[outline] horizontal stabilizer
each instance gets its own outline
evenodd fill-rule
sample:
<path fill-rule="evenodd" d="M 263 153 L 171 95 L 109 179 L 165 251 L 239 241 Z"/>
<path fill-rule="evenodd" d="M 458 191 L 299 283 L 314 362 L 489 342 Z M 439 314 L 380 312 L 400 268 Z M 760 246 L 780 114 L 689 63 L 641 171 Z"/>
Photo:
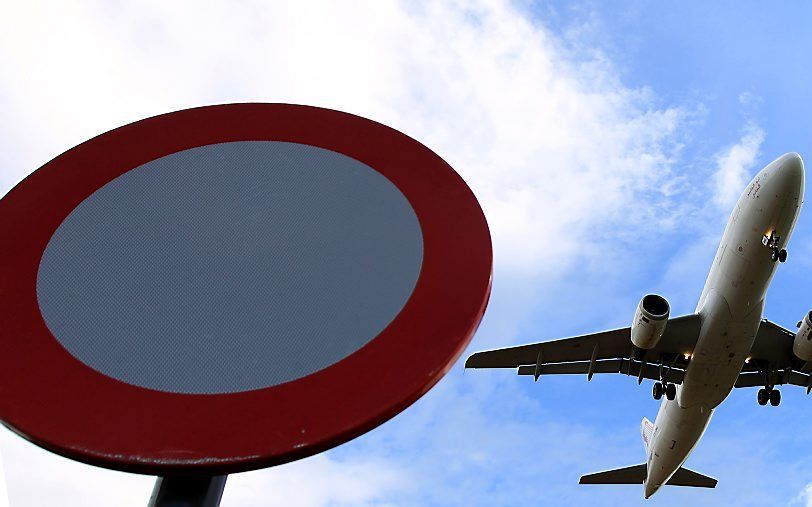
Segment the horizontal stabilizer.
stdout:
<path fill-rule="evenodd" d="M 714 488 L 717 484 L 717 479 L 709 477 L 688 469 L 680 467 L 666 484 L 674 486 L 684 486 L 695 487 Z"/>
<path fill-rule="evenodd" d="M 647 472 L 647 464 L 641 464 L 623 468 L 594 473 L 582 476 L 579 481 L 580 484 L 643 484 L 646 478 Z"/>
<path fill-rule="evenodd" d="M 628 467 L 585 475 L 580 478 L 579 484 L 643 484 L 647 475 L 647 464 L 641 464 Z M 714 488 L 718 481 L 715 479 L 685 468 L 680 467 L 669 480 L 665 485 L 696 487 Z"/>

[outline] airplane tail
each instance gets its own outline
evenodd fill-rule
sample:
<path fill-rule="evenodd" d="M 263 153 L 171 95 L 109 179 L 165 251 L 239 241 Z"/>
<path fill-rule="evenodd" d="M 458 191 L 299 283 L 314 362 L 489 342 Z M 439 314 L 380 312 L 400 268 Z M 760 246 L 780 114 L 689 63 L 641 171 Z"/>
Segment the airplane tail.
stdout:
<path fill-rule="evenodd" d="M 579 484 L 643 484 L 647 476 L 647 464 L 641 464 L 628 467 L 595 473 L 582 476 L 579 481 Z M 665 485 L 714 488 L 718 481 L 715 479 L 685 468 L 680 467 L 668 481 Z"/>
<path fill-rule="evenodd" d="M 653 432 L 655 426 L 648 419 L 644 417 L 641 424 L 641 433 L 644 444 L 645 449 L 648 450 Z"/>
<path fill-rule="evenodd" d="M 580 484 L 643 484 L 647 478 L 647 464 L 643 464 L 599 472 L 582 476 L 579 481 Z M 665 485 L 713 488 L 717 485 L 717 480 L 688 469 L 680 467 L 665 484 Z M 654 429 L 653 423 L 644 417 L 641 423 L 641 435 L 647 451 L 650 445 Z"/>

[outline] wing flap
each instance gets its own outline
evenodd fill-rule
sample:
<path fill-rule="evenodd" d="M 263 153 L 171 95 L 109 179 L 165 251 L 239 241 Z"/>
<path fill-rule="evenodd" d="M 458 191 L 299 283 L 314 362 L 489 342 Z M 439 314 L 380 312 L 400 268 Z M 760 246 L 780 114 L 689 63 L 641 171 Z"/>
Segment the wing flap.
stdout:
<path fill-rule="evenodd" d="M 751 387 L 764 387 L 766 379 L 765 374 L 758 372 L 753 372 L 749 373 L 740 373 L 736 381 L 735 386 L 736 388 Z"/>
<path fill-rule="evenodd" d="M 770 372 L 769 381 L 770 385 L 783 385 L 788 384 L 808 388 L 812 383 L 812 376 L 796 371 L 778 370 Z M 748 387 L 764 387 L 767 382 L 767 375 L 763 372 L 741 372 L 734 386 L 737 388 Z"/>
<path fill-rule="evenodd" d="M 658 365 L 650 364 L 627 359 L 609 359 L 596 361 L 593 373 L 620 373 L 638 377 L 642 366 L 643 371 L 642 378 L 660 381 L 660 369 Z M 543 363 L 538 370 L 539 375 L 578 374 L 588 374 L 590 361 L 576 361 L 565 363 Z M 671 368 L 663 367 L 663 381 L 680 385 L 683 381 L 685 371 L 678 368 Z M 518 368 L 518 375 L 536 375 L 536 365 L 525 365 Z"/>

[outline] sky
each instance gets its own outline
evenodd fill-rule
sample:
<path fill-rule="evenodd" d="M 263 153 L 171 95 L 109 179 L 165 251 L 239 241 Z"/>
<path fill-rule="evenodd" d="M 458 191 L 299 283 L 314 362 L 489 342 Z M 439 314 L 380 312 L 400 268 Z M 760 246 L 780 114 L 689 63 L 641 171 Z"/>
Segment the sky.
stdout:
<path fill-rule="evenodd" d="M 720 2 L 542 2 L 495 0 L 411 2 L 223 2 L 162 1 L 1 2 L 0 43 L 0 194 L 56 155 L 97 134 L 152 115 L 205 104 L 248 101 L 302 103 L 348 111 L 395 127 L 436 151 L 458 171 L 478 196 L 491 228 L 494 250 L 493 292 L 486 316 L 465 355 L 479 350 L 557 338 L 628 325 L 640 298 L 651 291 L 666 296 L 675 315 L 693 312 L 732 205 L 747 182 L 760 168 L 789 150 L 810 159 L 812 68 L 808 64 L 810 5 L 798 3 Z M 812 505 L 812 435 L 805 431 L 812 401 L 801 389 L 785 388 L 780 408 L 757 406 L 755 389 L 735 390 L 722 405 L 686 466 L 719 479 L 717 489 L 664 488 L 645 503 L 639 486 L 578 486 L 579 475 L 645 462 L 639 420 L 657 415 L 650 383 L 621 376 L 542 378 L 538 383 L 509 371 L 463 371 L 461 360 L 431 392 L 394 419 L 346 445 L 299 462 L 229 477 L 222 505 L 365 506 L 639 505 Z M 94 468 L 49 454 L 3 429 L 0 444 L 10 506 L 144 506 L 155 479 Z M 789 247 L 789 261 L 781 266 L 768 294 L 765 316 L 789 328 L 812 307 L 812 215 L 804 209 Z"/>

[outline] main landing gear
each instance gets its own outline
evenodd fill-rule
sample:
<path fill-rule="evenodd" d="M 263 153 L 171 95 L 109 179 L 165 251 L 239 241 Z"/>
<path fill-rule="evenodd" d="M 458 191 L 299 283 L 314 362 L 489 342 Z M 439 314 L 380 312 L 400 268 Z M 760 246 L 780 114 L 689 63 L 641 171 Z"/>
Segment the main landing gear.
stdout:
<path fill-rule="evenodd" d="M 781 396 L 780 391 L 771 387 L 759 389 L 757 397 L 758 403 L 759 405 L 764 406 L 769 402 L 771 406 L 778 406 L 781 400 Z"/>
<path fill-rule="evenodd" d="M 668 400 L 674 400 L 676 395 L 676 385 L 668 383 L 664 384 L 660 382 L 655 382 L 653 389 L 653 396 L 655 400 L 661 399 L 664 393 Z"/>

